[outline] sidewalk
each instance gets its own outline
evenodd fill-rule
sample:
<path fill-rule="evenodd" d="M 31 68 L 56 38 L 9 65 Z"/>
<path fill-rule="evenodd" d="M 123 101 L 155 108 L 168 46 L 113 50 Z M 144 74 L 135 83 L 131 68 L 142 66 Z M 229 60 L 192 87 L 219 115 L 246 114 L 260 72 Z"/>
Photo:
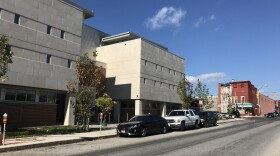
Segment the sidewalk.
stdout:
<path fill-rule="evenodd" d="M 1 145 L 0 146 L 0 152 L 14 151 L 26 149 L 50 146 L 80 142 L 84 141 L 95 140 L 114 137 L 116 136 L 116 124 L 108 124 L 106 128 L 106 130 L 90 132 L 81 133 L 77 133 L 60 135 L 37 136 L 35 137 L 20 138 L 12 139 L 7 138 L 5 141 L 5 146 Z M 90 125 L 90 127 L 97 128 L 99 128 L 99 125 Z"/>
<path fill-rule="evenodd" d="M 106 128 L 106 130 L 90 132 L 81 133 L 77 133 L 61 135 L 50 135 L 46 136 L 30 137 L 26 138 L 6 139 L 6 143 L 4 147 L 0 145 L 0 152 L 14 151 L 26 149 L 50 146 L 80 142 L 84 141 L 95 140 L 114 137 L 116 136 L 116 129 L 117 124 L 108 124 Z M 245 119 L 239 118 L 234 118 L 236 119 L 220 120 L 219 119 L 218 124 L 221 124 L 231 122 L 242 121 Z M 90 128 L 99 128 L 99 125 L 90 125 Z"/>

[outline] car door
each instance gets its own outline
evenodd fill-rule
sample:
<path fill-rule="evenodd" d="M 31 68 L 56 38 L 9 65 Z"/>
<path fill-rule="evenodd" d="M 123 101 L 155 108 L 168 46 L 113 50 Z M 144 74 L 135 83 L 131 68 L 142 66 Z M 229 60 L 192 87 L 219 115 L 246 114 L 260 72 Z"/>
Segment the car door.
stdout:
<path fill-rule="evenodd" d="M 209 120 L 210 123 L 213 124 L 215 123 L 215 117 L 213 112 L 208 112 Z"/>
<path fill-rule="evenodd" d="M 163 125 L 162 124 L 162 118 L 159 116 L 154 115 L 153 117 L 154 121 L 154 133 L 160 133 L 162 130 Z"/>
<path fill-rule="evenodd" d="M 189 113 L 190 111 L 190 125 L 194 125 L 195 124 L 195 120 L 196 118 L 194 112 L 190 110 Z"/>
<path fill-rule="evenodd" d="M 154 124 L 153 118 L 152 115 L 148 115 L 147 117 L 146 115 L 145 125 L 147 133 L 154 133 L 154 131 L 155 131 L 153 126 Z"/>
<path fill-rule="evenodd" d="M 191 116 L 190 111 L 187 110 L 186 113 L 186 119 L 185 124 L 188 126 L 192 125 L 191 124 Z"/>

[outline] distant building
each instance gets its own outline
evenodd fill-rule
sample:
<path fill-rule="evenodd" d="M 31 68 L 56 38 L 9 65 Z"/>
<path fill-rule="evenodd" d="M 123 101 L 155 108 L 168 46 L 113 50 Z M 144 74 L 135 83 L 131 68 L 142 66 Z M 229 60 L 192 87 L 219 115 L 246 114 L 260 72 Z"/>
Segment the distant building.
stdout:
<path fill-rule="evenodd" d="M 229 104 L 232 100 L 232 94 L 231 90 L 232 91 L 230 83 L 227 83 L 223 84 L 219 83 L 218 86 L 218 100 L 217 100 L 218 102 L 217 109 L 219 112 L 226 113 L 228 112 L 228 106 Z"/>
<path fill-rule="evenodd" d="M 212 99 L 214 103 L 213 102 L 213 107 L 209 109 L 205 108 L 205 106 L 203 106 L 203 110 L 206 111 L 217 111 L 218 109 L 218 96 L 212 96 Z M 211 98 L 209 97 L 208 97 L 209 99 Z"/>
<path fill-rule="evenodd" d="M 260 93 L 259 96 L 259 115 L 263 116 L 270 112 L 274 112 L 275 110 L 275 106 L 277 105 L 275 105 L 277 101 L 274 100 L 267 96 Z"/>
<path fill-rule="evenodd" d="M 257 94 L 257 88 L 249 81 L 237 81 L 239 82 L 232 81 L 232 82 L 224 84 L 218 84 L 218 111 L 225 112 L 227 112 L 228 106 L 230 104 L 231 104 L 233 109 L 237 110 L 242 114 L 248 116 L 263 115 L 263 113 L 268 111 L 272 109 L 273 107 L 273 100 L 268 97 L 261 94 L 260 95 L 260 101 L 258 101 Z"/>

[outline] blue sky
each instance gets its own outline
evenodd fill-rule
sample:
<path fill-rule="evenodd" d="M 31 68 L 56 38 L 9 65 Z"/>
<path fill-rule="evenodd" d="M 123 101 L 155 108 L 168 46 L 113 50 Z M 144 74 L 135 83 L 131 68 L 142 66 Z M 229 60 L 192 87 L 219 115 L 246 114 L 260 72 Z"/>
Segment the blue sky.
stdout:
<path fill-rule="evenodd" d="M 256 87 L 267 86 L 260 89 L 266 95 L 273 97 L 273 92 L 277 91 L 278 95 L 277 100 L 280 96 L 280 73 L 279 69 L 280 65 L 280 0 L 174 0 L 94 0 L 74 0 L 74 1 L 95 13 L 95 17 L 87 20 L 86 24 L 112 35 L 125 32 L 130 31 L 165 46 L 169 48 L 169 51 L 185 58 L 186 74 L 191 81 L 199 78 L 209 87 L 211 95 L 217 95 L 217 82 L 225 83 L 234 79 L 235 81 L 250 80 Z"/>

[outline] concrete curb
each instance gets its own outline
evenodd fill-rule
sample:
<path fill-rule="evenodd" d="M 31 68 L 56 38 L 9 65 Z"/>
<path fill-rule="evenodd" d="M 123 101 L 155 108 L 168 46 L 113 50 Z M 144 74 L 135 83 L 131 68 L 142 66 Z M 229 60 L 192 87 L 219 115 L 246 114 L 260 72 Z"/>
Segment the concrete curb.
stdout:
<path fill-rule="evenodd" d="M 110 135 L 103 136 L 91 137 L 82 137 L 78 139 L 65 140 L 61 141 L 57 141 L 41 143 L 38 143 L 26 145 L 22 145 L 10 147 L 6 146 L 1 148 L 0 146 L 0 153 L 12 151 L 15 151 L 28 149 L 44 147 L 51 146 L 60 145 L 76 143 L 80 142 L 96 140 L 103 139 L 112 138 L 117 136 L 116 134 L 112 134 Z"/>

